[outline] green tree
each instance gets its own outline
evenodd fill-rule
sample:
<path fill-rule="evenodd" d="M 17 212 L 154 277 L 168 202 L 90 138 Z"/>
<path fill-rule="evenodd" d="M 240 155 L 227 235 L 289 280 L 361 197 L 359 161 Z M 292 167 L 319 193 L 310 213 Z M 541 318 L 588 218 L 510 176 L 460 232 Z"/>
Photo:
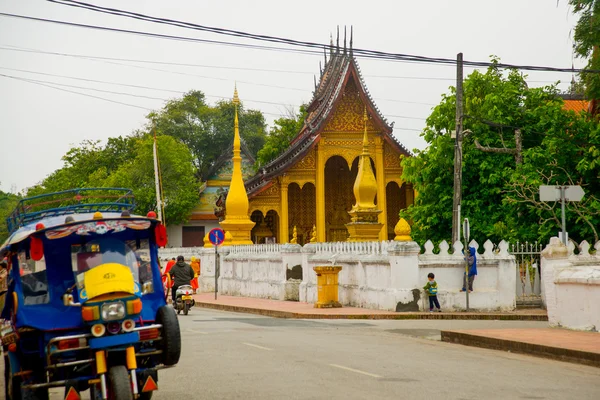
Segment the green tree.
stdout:
<path fill-rule="evenodd" d="M 257 155 L 257 167 L 263 166 L 273 160 L 282 153 L 289 147 L 290 143 L 302 129 L 307 113 L 307 104 L 302 104 L 297 114 L 290 113 L 290 117 L 283 117 L 274 121 L 274 126 L 270 129 L 264 145 Z"/>
<path fill-rule="evenodd" d="M 175 138 L 165 135 L 157 136 L 158 153 L 162 178 L 162 187 L 165 204 L 165 215 L 167 224 L 178 224 L 186 222 L 189 218 L 194 207 L 199 203 L 199 184 L 195 176 L 196 171 L 192 161 L 192 154 L 185 144 L 178 142 Z M 121 164 L 116 171 L 105 180 L 103 186 L 108 187 L 125 187 L 132 188 L 136 199 L 136 212 L 144 215 L 150 210 L 156 210 L 156 200 L 153 149 L 154 141 L 152 137 L 147 136 L 137 140 L 135 156 L 127 162 Z"/>
<path fill-rule="evenodd" d="M 143 215 L 156 208 L 156 202 L 153 157 L 153 145 L 154 141 L 152 136 L 139 134 L 135 136 L 110 138 L 103 148 L 98 141 L 85 141 L 79 146 L 70 149 L 63 158 L 64 166 L 51 174 L 39 184 L 27 190 L 27 196 L 51 193 L 69 189 L 91 187 L 124 187 L 133 189 L 136 200 L 136 212 Z M 193 164 L 191 152 L 186 145 L 167 135 L 159 135 L 157 139 L 165 200 L 166 204 L 165 211 L 167 224 L 177 224 L 187 221 L 192 209 L 197 205 L 199 197 L 196 170 Z"/>
<path fill-rule="evenodd" d="M 232 101 L 220 101 L 214 106 L 210 106 L 207 102 L 204 94 L 200 91 L 190 91 L 180 99 L 171 100 L 159 111 L 148 114 L 149 123 L 146 128 L 146 132 L 150 133 L 155 129 L 158 134 L 172 136 L 188 146 L 192 153 L 199 178 L 203 178 L 218 157 L 229 148 L 233 140 L 234 108 Z M 264 117 L 260 111 L 246 109 L 240 104 L 239 113 L 240 134 L 245 141 L 251 151 L 255 154 L 261 149 L 264 143 L 266 126 Z"/>
<path fill-rule="evenodd" d="M 120 137 L 109 138 L 106 145 L 102 147 L 99 141 L 84 140 L 79 146 L 71 148 L 62 158 L 64 165 L 44 179 L 41 183 L 32 187 L 27 190 L 27 195 L 31 196 L 76 188 L 102 186 L 104 180 L 122 164 L 135 156 L 136 137 Z"/>
<path fill-rule="evenodd" d="M 11 193 L 0 191 L 0 244 L 4 242 L 8 238 L 9 234 L 6 221 L 8 217 L 12 212 L 21 198 L 20 196 Z"/>
<path fill-rule="evenodd" d="M 585 69 L 600 71 L 600 55 L 597 48 L 600 44 L 600 1 L 596 0 L 569 0 L 569 4 L 573 7 L 573 12 L 579 16 L 573 35 L 575 52 L 578 57 L 589 60 Z M 600 99 L 600 73 L 583 73 L 581 78 L 586 88 L 586 93 L 589 99 Z"/>
<path fill-rule="evenodd" d="M 581 115 L 563 109 L 563 101 L 558 95 L 556 87 L 528 88 L 522 75 L 514 70 L 504 74 L 495 66 L 491 66 L 486 73 L 474 72 L 464 81 L 465 118 L 464 125 L 468 132 L 463 143 L 463 168 L 462 215 L 470 219 L 472 237 L 481 242 L 489 238 L 494 241 L 519 239 L 545 241 L 561 228 L 556 222 L 556 203 L 540 203 L 536 197 L 539 184 L 567 184 L 571 182 L 586 185 L 588 203 L 577 205 L 570 203 L 568 218 L 571 237 L 581 240 L 595 236 L 591 227 L 600 225 L 600 216 L 597 211 L 599 165 L 594 155 L 598 152 L 598 124 Z M 449 136 L 455 125 L 455 94 L 453 88 L 450 94 L 443 95 L 442 102 L 432 111 L 422 135 L 429 144 L 426 150 L 415 152 L 415 156 L 403 160 L 403 179 L 413 183 L 418 195 L 413 206 L 402 214 L 414 222 L 414 236 L 417 241 L 450 239 L 452 215 L 454 140 Z M 521 129 L 523 151 L 515 155 L 517 135 L 515 129 Z M 485 148 L 502 149 L 505 153 L 481 151 Z"/>

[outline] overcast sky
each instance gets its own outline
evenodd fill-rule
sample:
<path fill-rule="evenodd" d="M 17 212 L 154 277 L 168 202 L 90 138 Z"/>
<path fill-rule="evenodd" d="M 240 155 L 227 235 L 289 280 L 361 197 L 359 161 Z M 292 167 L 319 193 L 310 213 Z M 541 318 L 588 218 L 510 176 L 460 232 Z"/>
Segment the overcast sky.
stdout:
<path fill-rule="evenodd" d="M 86 139 L 93 140 L 128 134 L 143 125 L 148 110 L 160 109 L 165 100 L 192 89 L 202 90 L 212 101 L 232 96 L 235 80 L 244 106 L 263 111 L 269 122 L 311 98 L 314 74 L 318 74 L 322 56 L 150 38 L 127 34 L 86 29 L 0 16 L 0 74 L 40 81 L 37 85 L 0 75 L 0 149 L 2 156 L 0 171 L 0 190 L 21 190 L 38 182 L 62 165 L 61 157 L 73 146 Z M 87 1 L 95 4 L 200 24 L 327 44 L 337 25 L 354 25 L 354 47 L 401 53 L 450 58 L 463 51 L 465 60 L 487 61 L 494 54 L 507 63 L 563 67 L 584 66 L 581 61 L 573 60 L 571 32 L 575 21 L 565 0 L 532 0 L 342 1 L 304 0 L 300 2 L 268 1 L 159 1 Z M 408 149 L 425 148 L 425 143 L 418 134 L 432 108 L 453 83 L 455 67 L 358 59 L 364 78 L 377 105 L 389 121 L 395 121 L 395 135 Z M 87 24 L 197 38 L 243 42 L 239 39 L 108 15 L 37 0 L 0 0 L 0 12 Z M 530 72 L 530 86 L 539 86 L 561 80 L 560 89 L 567 89 L 572 74 Z M 49 83 L 77 86 L 60 88 L 129 104 L 119 104 L 39 85 Z M 104 60 L 19 51 L 15 49 L 111 58 L 122 60 Z M 43 74 L 49 74 L 147 87 L 138 88 L 71 79 Z M 191 67 L 126 61 L 121 59 L 194 64 L 200 65 Z M 128 95 L 93 91 L 88 88 L 124 93 Z"/>

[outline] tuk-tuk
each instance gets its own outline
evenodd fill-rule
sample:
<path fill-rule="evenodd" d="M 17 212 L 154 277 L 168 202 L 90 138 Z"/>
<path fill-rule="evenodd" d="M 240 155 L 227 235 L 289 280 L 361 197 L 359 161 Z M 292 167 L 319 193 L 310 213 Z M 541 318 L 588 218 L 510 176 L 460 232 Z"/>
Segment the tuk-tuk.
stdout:
<path fill-rule="evenodd" d="M 7 220 L 10 236 L 0 248 L 0 260 L 7 257 L 7 289 L 0 297 L 1 317 L 0 332 L 5 371 L 6 398 L 12 400 L 47 400 L 49 388 L 64 387 L 64 400 L 79 400 L 81 392 L 90 389 L 91 399 L 149 399 L 158 387 L 158 370 L 174 366 L 180 358 L 181 339 L 178 321 L 174 309 L 166 303 L 158 260 L 158 248 L 166 245 L 166 230 L 153 211 L 142 217 L 130 214 L 135 205 L 132 191 L 120 188 L 79 189 L 23 199 Z"/>

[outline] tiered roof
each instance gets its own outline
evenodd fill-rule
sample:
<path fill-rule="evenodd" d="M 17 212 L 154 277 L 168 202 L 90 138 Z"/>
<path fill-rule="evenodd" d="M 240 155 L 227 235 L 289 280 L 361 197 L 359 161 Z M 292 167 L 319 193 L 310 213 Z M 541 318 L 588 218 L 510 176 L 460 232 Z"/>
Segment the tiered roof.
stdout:
<path fill-rule="evenodd" d="M 359 96 L 366 106 L 368 114 L 372 116 L 374 125 L 380 129 L 384 139 L 389 145 L 400 153 L 410 157 L 411 153 L 393 137 L 393 123 L 389 124 L 380 112 L 369 93 L 352 52 L 352 37 L 349 50 L 344 43 L 344 48 L 331 44 L 329 51 L 330 58 L 325 57 L 325 65 L 321 73 L 319 82 L 316 86 L 312 99 L 307 109 L 307 115 L 303 127 L 295 138 L 291 142 L 290 147 L 278 157 L 260 169 L 256 175 L 246 182 L 246 186 L 249 197 L 253 197 L 269 187 L 272 180 L 283 173 L 304 158 L 309 151 L 317 144 L 320 139 L 322 131 L 332 117 L 337 106 L 343 94 L 347 83 L 352 77 L 359 90 Z"/>

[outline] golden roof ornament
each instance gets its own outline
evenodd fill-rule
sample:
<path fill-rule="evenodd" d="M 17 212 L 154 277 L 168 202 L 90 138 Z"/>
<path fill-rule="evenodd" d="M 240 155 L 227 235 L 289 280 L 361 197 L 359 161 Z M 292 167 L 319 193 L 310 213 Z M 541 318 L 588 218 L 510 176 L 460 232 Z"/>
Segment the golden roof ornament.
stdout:
<path fill-rule="evenodd" d="M 317 243 L 317 234 L 316 225 L 313 225 L 313 227 L 311 233 L 310 243 Z"/>
<path fill-rule="evenodd" d="M 353 190 L 355 196 L 356 202 L 348 213 L 352 222 L 345 225 L 350 235 L 348 241 L 374 241 L 378 240 L 380 231 L 383 226 L 378 219 L 381 212 L 374 203 L 378 188 L 376 178 L 371 165 L 371 160 L 368 147 L 369 143 L 367 127 L 368 117 L 367 110 L 365 104 L 364 111 L 364 117 L 363 150 L 359 157 L 358 170 L 356 179 L 354 183 Z"/>
<path fill-rule="evenodd" d="M 396 235 L 394 239 L 396 241 L 412 241 L 412 239 L 410 235 L 411 233 L 411 228 L 407 221 L 403 218 L 400 218 L 400 219 L 396 225 L 394 231 Z"/>
<path fill-rule="evenodd" d="M 290 242 L 292 244 L 297 244 L 297 227 L 295 226 L 294 225 L 292 238 Z"/>

